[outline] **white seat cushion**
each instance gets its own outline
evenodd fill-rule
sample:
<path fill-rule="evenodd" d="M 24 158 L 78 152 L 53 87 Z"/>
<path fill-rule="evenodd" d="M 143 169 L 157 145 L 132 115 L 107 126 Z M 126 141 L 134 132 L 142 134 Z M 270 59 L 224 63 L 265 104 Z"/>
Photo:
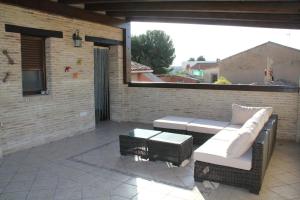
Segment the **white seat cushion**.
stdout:
<path fill-rule="evenodd" d="M 266 109 L 270 117 L 273 111 L 272 107 L 251 107 L 243 106 L 236 104 L 232 104 L 232 117 L 231 124 L 243 125 L 246 121 L 250 119 L 255 113 L 262 109 Z"/>
<path fill-rule="evenodd" d="M 230 146 L 230 141 L 234 140 L 235 139 L 237 135 L 234 130 L 228 130 L 224 129 L 210 139 L 201 146 L 194 151 L 193 155 L 193 159 L 196 160 L 209 163 L 230 167 L 246 170 L 250 170 L 252 165 L 252 149 L 250 148 L 245 154 L 240 157 L 236 158 L 229 158 L 227 155 L 227 151 L 229 144 Z"/>
<path fill-rule="evenodd" d="M 201 119 L 196 119 L 187 125 L 187 130 L 192 132 L 203 133 L 214 134 L 218 133 L 218 132 L 226 127 L 229 123 L 230 122 L 217 121 L 213 120 Z"/>
<path fill-rule="evenodd" d="M 236 131 L 237 137 L 233 140 L 231 140 L 227 150 L 227 156 L 230 157 L 235 157 L 233 158 L 239 157 L 245 153 L 252 145 L 254 141 L 262 129 L 264 125 L 268 120 L 269 118 L 269 114 L 266 109 L 261 109 L 243 125 L 240 129 Z"/>
<path fill-rule="evenodd" d="M 225 130 L 232 131 L 236 131 L 240 129 L 240 128 L 243 126 L 239 125 L 230 124 L 223 129 Z"/>
<path fill-rule="evenodd" d="M 187 128 L 187 124 L 192 121 L 196 119 L 194 118 L 183 117 L 173 116 L 167 116 L 156 120 L 154 120 L 153 125 L 155 127 L 170 129 L 182 130 L 186 130 Z"/>

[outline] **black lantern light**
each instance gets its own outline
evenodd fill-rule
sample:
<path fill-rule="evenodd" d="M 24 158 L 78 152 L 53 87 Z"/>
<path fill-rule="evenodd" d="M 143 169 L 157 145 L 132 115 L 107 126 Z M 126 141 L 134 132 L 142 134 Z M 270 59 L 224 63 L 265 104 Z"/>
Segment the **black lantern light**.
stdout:
<path fill-rule="evenodd" d="M 78 28 L 75 32 L 74 34 L 73 32 L 72 38 L 74 43 L 74 47 L 82 47 L 82 37 L 80 37 Z"/>

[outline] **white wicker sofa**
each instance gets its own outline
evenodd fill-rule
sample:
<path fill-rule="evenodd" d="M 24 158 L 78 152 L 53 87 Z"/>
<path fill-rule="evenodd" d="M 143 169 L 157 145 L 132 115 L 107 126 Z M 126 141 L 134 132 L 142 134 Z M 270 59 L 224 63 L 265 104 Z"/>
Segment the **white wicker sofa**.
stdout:
<path fill-rule="evenodd" d="M 196 181 L 209 180 L 246 188 L 255 193 L 259 193 L 264 175 L 266 169 L 273 151 L 275 142 L 277 126 L 277 116 L 272 114 L 272 108 L 268 107 L 248 107 L 232 104 L 232 118 L 231 122 L 223 122 L 211 120 L 206 120 L 190 118 L 172 117 L 167 117 L 154 121 L 154 129 L 187 134 L 192 134 L 194 138 L 196 137 L 195 143 L 201 146 L 196 149 L 193 154 L 193 159 L 195 160 L 194 177 Z"/>

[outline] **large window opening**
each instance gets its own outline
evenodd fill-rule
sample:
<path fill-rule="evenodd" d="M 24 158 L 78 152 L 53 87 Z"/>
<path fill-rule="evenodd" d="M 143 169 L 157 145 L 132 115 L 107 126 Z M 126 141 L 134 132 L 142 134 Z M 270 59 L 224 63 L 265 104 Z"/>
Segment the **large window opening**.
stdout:
<path fill-rule="evenodd" d="M 299 87 L 300 69 L 300 31 L 289 29 L 259 28 L 228 26 L 202 25 L 159 23 L 131 22 L 132 46 L 132 59 L 131 72 L 132 82 L 171 83 L 189 83 L 229 85 L 279 86 L 295 87 Z"/>

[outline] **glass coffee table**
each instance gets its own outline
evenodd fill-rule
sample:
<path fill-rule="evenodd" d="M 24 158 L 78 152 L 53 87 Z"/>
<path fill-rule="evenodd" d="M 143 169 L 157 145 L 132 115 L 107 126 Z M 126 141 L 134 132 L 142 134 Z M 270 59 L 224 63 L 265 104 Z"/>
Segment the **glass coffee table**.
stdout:
<path fill-rule="evenodd" d="M 159 134 L 150 138 L 148 141 L 149 160 L 158 160 L 170 162 L 175 165 L 178 166 L 185 160 L 191 157 L 193 148 L 193 137 L 190 135 L 178 134 L 166 132 L 163 132 Z"/>
<path fill-rule="evenodd" d="M 127 134 L 119 135 L 120 153 L 122 155 L 129 155 L 127 154 L 140 156 L 143 158 L 147 159 L 149 155 L 148 154 L 148 140 L 152 137 L 160 133 L 161 133 L 161 131 L 142 129 L 137 128 L 132 130 Z"/>
<path fill-rule="evenodd" d="M 190 158 L 192 153 L 193 145 L 193 137 L 189 135 L 171 133 L 167 132 L 163 132 L 154 130 L 140 129 L 134 129 L 127 134 L 121 135 L 119 136 L 120 152 L 121 155 L 136 155 L 140 156 L 145 159 L 148 159 L 153 161 L 158 160 L 170 162 L 178 166 L 186 159 Z"/>

